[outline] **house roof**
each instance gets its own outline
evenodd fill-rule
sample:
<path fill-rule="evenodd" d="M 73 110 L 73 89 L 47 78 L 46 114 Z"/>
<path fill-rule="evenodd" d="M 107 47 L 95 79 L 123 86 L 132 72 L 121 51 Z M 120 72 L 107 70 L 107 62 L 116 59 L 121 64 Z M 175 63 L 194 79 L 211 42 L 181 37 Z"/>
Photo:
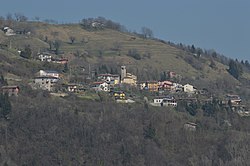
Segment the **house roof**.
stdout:
<path fill-rule="evenodd" d="M 59 72 L 54 70 L 42 70 L 43 71 L 47 73 L 54 73 L 59 74 Z M 41 71 L 41 70 L 40 70 L 40 71 Z"/>
<path fill-rule="evenodd" d="M 19 86 L 2 86 L 1 89 L 16 89 L 16 88 L 20 89 Z"/>
<path fill-rule="evenodd" d="M 59 78 L 51 76 L 39 76 L 37 77 L 33 78 L 35 79 L 59 79 Z"/>
<path fill-rule="evenodd" d="M 160 84 L 166 84 L 171 85 L 174 84 L 170 81 L 159 81 Z"/>
<path fill-rule="evenodd" d="M 194 126 L 197 126 L 197 124 L 192 122 L 186 122 L 188 123 L 184 123 L 186 124 Z"/>
<path fill-rule="evenodd" d="M 171 96 L 159 96 L 156 98 L 153 99 L 164 99 L 173 100 L 175 98 Z"/>
<path fill-rule="evenodd" d="M 107 73 L 108 74 L 100 74 L 97 76 L 107 76 L 114 77 L 118 77 L 120 75 L 116 75 Z"/>
<path fill-rule="evenodd" d="M 69 60 L 65 58 L 57 59 L 54 58 L 51 60 L 56 61 L 67 61 Z"/>
<path fill-rule="evenodd" d="M 94 82 L 91 84 L 98 85 L 106 82 Z"/>

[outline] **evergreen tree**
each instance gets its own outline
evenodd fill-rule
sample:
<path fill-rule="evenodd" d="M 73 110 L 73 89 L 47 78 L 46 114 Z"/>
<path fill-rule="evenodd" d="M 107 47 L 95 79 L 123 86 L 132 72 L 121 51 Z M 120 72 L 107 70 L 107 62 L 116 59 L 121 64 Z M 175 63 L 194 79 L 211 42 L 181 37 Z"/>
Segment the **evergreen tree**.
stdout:
<path fill-rule="evenodd" d="M 66 63 L 65 62 L 63 72 L 66 73 L 69 71 L 68 64 Z"/>
<path fill-rule="evenodd" d="M 167 80 L 167 75 L 165 71 L 162 73 L 161 73 L 160 77 L 160 81 L 163 81 Z"/>
<path fill-rule="evenodd" d="M 0 94 L 0 114 L 2 118 L 3 116 L 5 119 L 10 112 L 11 110 L 11 104 L 9 100 L 8 94 L 7 93 L 5 94 Z"/>
<path fill-rule="evenodd" d="M 3 75 L 1 75 L 0 78 L 0 86 L 3 86 L 8 85 L 6 80 L 5 80 Z"/>
<path fill-rule="evenodd" d="M 238 63 L 233 60 L 230 60 L 229 65 L 229 67 L 228 71 L 231 75 L 237 79 L 242 75 L 243 71 L 242 66 Z"/>
<path fill-rule="evenodd" d="M 30 59 L 31 57 L 32 52 L 30 46 L 25 46 L 25 48 L 23 52 L 22 50 L 20 56 L 24 58 Z"/>

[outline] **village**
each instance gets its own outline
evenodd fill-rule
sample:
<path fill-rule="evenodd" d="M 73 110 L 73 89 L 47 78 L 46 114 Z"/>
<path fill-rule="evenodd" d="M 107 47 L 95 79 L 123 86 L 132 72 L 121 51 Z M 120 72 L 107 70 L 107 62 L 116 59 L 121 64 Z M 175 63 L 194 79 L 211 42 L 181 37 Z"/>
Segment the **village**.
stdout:
<path fill-rule="evenodd" d="M 200 103 L 204 104 L 208 103 L 212 103 L 216 100 L 223 108 L 227 109 L 229 108 L 241 116 L 249 116 L 250 114 L 247 107 L 243 104 L 240 96 L 236 94 L 224 94 L 224 97 L 220 98 L 209 92 L 206 88 L 200 89 L 188 82 L 181 84 L 177 81 L 181 76 L 173 71 L 164 71 L 165 78 L 160 80 L 138 80 L 138 77 L 132 73 L 128 72 L 129 70 L 125 64 L 120 67 L 120 72 L 115 73 L 95 73 L 95 71 L 89 71 L 87 79 L 83 82 L 71 81 L 67 78 L 69 74 L 64 72 L 63 73 L 56 70 L 41 69 L 37 71 L 33 78 L 30 79 L 29 85 L 34 89 L 48 91 L 51 95 L 59 97 L 65 97 L 73 94 L 83 99 L 99 100 L 98 94 L 103 93 L 109 96 L 110 100 L 114 100 L 118 103 L 146 103 L 154 107 L 169 107 L 176 108 L 179 104 L 184 102 L 188 105 L 192 105 L 194 103 Z M 61 65 L 65 68 L 70 68 L 69 59 L 63 56 L 56 56 L 53 52 L 40 52 L 33 58 L 42 63 L 48 63 Z M 23 90 L 17 85 L 10 85 L 6 86 L 2 86 L 1 89 L 3 93 L 7 93 L 11 96 L 18 96 L 19 92 Z M 4 27 L 3 30 L 6 36 L 12 36 L 25 33 L 28 36 L 32 33 L 28 32 L 15 31 L 8 27 Z M 22 51 L 18 50 L 19 55 L 21 56 Z"/>
<path fill-rule="evenodd" d="M 39 70 L 30 81 L 29 85 L 34 89 L 39 89 L 47 91 L 52 95 L 57 96 L 64 97 L 70 94 L 75 94 L 84 98 L 87 94 L 86 92 L 94 94 L 101 93 L 105 93 L 118 103 L 128 103 L 145 102 L 152 106 L 161 107 L 170 107 L 174 108 L 178 106 L 178 103 L 184 101 L 189 104 L 194 102 L 209 103 L 213 103 L 214 96 L 205 89 L 198 89 L 190 83 L 182 84 L 176 82 L 170 81 L 179 75 L 172 71 L 167 72 L 167 76 L 170 80 L 163 80 L 159 81 L 155 80 L 138 80 L 136 75 L 128 72 L 125 65 L 120 67 L 120 74 L 100 73 L 86 83 L 76 83 L 68 82 L 63 73 L 61 73 L 55 70 Z M 248 116 L 249 112 L 246 107 L 242 104 L 242 100 L 240 96 L 233 94 L 228 94 L 219 102 L 226 107 L 231 107 L 236 112 L 242 116 Z M 55 58 L 47 53 L 39 53 L 36 59 L 42 63 L 55 63 L 63 65 L 68 65 L 68 58 Z M 3 93 L 7 93 L 11 96 L 18 96 L 18 94 L 22 89 L 17 85 L 10 85 L 6 86 L 2 86 L 1 89 Z M 128 89 L 134 89 L 141 93 L 146 92 L 145 96 L 139 98 L 138 94 L 132 94 L 128 92 Z"/>

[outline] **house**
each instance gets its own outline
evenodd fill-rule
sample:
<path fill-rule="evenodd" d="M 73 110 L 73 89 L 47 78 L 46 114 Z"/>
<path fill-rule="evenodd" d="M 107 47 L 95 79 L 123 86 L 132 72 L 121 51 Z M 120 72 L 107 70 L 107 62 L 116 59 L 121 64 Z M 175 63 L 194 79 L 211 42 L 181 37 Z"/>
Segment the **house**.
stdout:
<path fill-rule="evenodd" d="M 104 81 L 108 83 L 108 84 L 115 85 L 120 83 L 120 76 L 119 75 L 107 74 L 99 74 L 98 76 L 98 80 Z"/>
<path fill-rule="evenodd" d="M 149 91 L 153 92 L 157 92 L 159 89 L 158 82 L 156 81 L 150 81 L 148 82 L 147 83 L 147 87 Z"/>
<path fill-rule="evenodd" d="M 157 92 L 159 90 L 158 86 L 158 82 L 156 81 L 145 81 L 147 82 L 143 82 L 139 83 L 141 91 L 142 90 L 147 90 L 151 92 Z"/>
<path fill-rule="evenodd" d="M 121 83 L 126 84 L 132 85 L 135 86 L 136 84 L 136 80 L 130 77 L 124 77 L 124 78 Z"/>
<path fill-rule="evenodd" d="M 60 76 L 58 72 L 57 71 L 49 70 L 40 70 L 39 72 L 39 76 L 47 76 L 59 78 Z"/>
<path fill-rule="evenodd" d="M 68 59 L 65 58 L 57 59 L 52 58 L 52 61 L 53 63 L 66 64 L 68 63 Z"/>
<path fill-rule="evenodd" d="M 194 93 L 196 89 L 195 89 L 193 85 L 187 84 L 183 86 L 183 91 L 189 93 Z"/>
<path fill-rule="evenodd" d="M 84 92 L 85 91 L 85 87 L 84 89 L 83 86 L 79 84 L 68 84 L 66 85 L 67 89 L 68 92 L 77 93 Z"/>
<path fill-rule="evenodd" d="M 38 55 L 38 59 L 41 61 L 51 62 L 52 60 L 52 56 L 46 53 L 39 53 Z"/>
<path fill-rule="evenodd" d="M 142 82 L 138 83 L 140 89 L 143 90 L 149 90 L 151 92 L 157 92 L 158 90 L 158 82 L 156 81 L 145 81 L 147 82 Z"/>
<path fill-rule="evenodd" d="M 125 100 L 126 98 L 126 94 L 122 91 L 115 91 L 114 93 L 113 91 L 113 95 L 115 99 L 116 100 Z"/>
<path fill-rule="evenodd" d="M 77 92 L 77 86 L 78 88 L 77 84 L 68 84 L 67 87 L 68 92 Z"/>
<path fill-rule="evenodd" d="M 158 84 L 160 90 L 171 90 L 171 88 L 173 84 L 171 81 L 159 81 Z"/>
<path fill-rule="evenodd" d="M 226 97 L 228 102 L 229 102 L 233 105 L 240 105 L 242 100 L 241 100 L 240 96 L 236 95 L 234 95 L 228 94 Z"/>
<path fill-rule="evenodd" d="M 54 86 L 59 80 L 59 78 L 51 76 L 38 76 L 40 77 L 35 77 L 34 80 L 35 87 L 37 87 L 44 90 L 52 91 L 54 90 Z"/>
<path fill-rule="evenodd" d="M 13 29 L 12 31 L 12 29 L 8 27 L 4 27 L 3 30 L 6 36 L 10 36 L 15 35 L 17 34 L 15 33 Z"/>
<path fill-rule="evenodd" d="M 2 93 L 5 94 L 7 93 L 9 96 L 18 96 L 18 94 L 20 90 L 21 89 L 17 86 L 2 86 L 1 89 Z"/>
<path fill-rule="evenodd" d="M 171 87 L 171 91 L 172 90 L 176 92 L 183 91 L 183 85 L 177 83 L 173 83 Z"/>
<path fill-rule="evenodd" d="M 109 92 L 110 90 L 109 84 L 105 82 L 93 82 L 92 85 L 92 89 L 94 89 L 96 91 L 100 91 Z"/>
<path fill-rule="evenodd" d="M 168 74 L 168 78 L 171 78 L 169 79 L 174 78 L 176 77 L 176 73 L 172 71 L 169 71 Z"/>
<path fill-rule="evenodd" d="M 171 106 L 176 107 L 177 105 L 177 103 L 175 99 L 173 98 L 175 97 L 171 97 L 167 96 L 168 97 L 160 97 L 153 99 L 153 103 L 149 103 L 153 106 Z"/>
<path fill-rule="evenodd" d="M 197 124 L 196 123 L 188 122 L 184 124 L 184 129 L 190 131 L 196 131 L 197 127 Z"/>

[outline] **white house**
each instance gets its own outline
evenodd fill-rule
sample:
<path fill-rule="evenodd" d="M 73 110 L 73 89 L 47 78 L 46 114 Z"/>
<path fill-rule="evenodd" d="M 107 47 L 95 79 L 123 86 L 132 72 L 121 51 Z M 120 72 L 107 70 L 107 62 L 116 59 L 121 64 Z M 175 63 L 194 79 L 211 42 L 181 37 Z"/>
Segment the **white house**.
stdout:
<path fill-rule="evenodd" d="M 172 87 L 171 88 L 172 90 L 177 91 L 182 91 L 183 89 L 183 85 L 177 83 L 173 83 Z"/>
<path fill-rule="evenodd" d="M 16 35 L 14 31 L 13 29 L 12 31 L 12 29 L 8 27 L 4 27 L 3 30 L 6 36 L 9 36 Z"/>
<path fill-rule="evenodd" d="M 50 62 L 52 61 L 52 56 L 48 54 L 44 53 L 42 53 L 38 55 L 38 59 L 41 61 L 45 61 Z"/>
<path fill-rule="evenodd" d="M 197 127 L 197 124 L 196 123 L 188 122 L 184 124 L 184 129 L 187 130 L 192 131 L 196 131 Z"/>
<path fill-rule="evenodd" d="M 193 85 L 187 84 L 183 86 L 183 91 L 189 93 L 194 93 L 195 91 L 195 89 Z"/>
<path fill-rule="evenodd" d="M 109 84 L 105 82 L 94 82 L 92 85 L 92 89 L 97 90 L 95 91 L 100 91 L 109 92 L 110 90 Z"/>
<path fill-rule="evenodd" d="M 54 86 L 58 81 L 59 79 L 55 77 L 49 76 L 38 76 L 40 77 L 35 77 L 34 80 L 35 87 L 37 87 L 44 90 L 52 91 L 54 87 Z"/>
<path fill-rule="evenodd" d="M 176 100 L 172 97 L 159 97 L 154 99 L 153 98 L 153 103 L 149 103 L 153 106 L 171 106 L 176 107 L 177 105 L 177 104 Z"/>
<path fill-rule="evenodd" d="M 98 76 L 98 80 L 104 81 L 108 83 L 113 85 L 121 83 L 120 82 L 120 76 L 119 75 L 107 74 L 101 74 L 99 75 Z"/>
<path fill-rule="evenodd" d="M 49 70 L 40 70 L 39 72 L 39 76 L 47 76 L 59 78 L 60 76 L 58 72 L 57 71 Z"/>

